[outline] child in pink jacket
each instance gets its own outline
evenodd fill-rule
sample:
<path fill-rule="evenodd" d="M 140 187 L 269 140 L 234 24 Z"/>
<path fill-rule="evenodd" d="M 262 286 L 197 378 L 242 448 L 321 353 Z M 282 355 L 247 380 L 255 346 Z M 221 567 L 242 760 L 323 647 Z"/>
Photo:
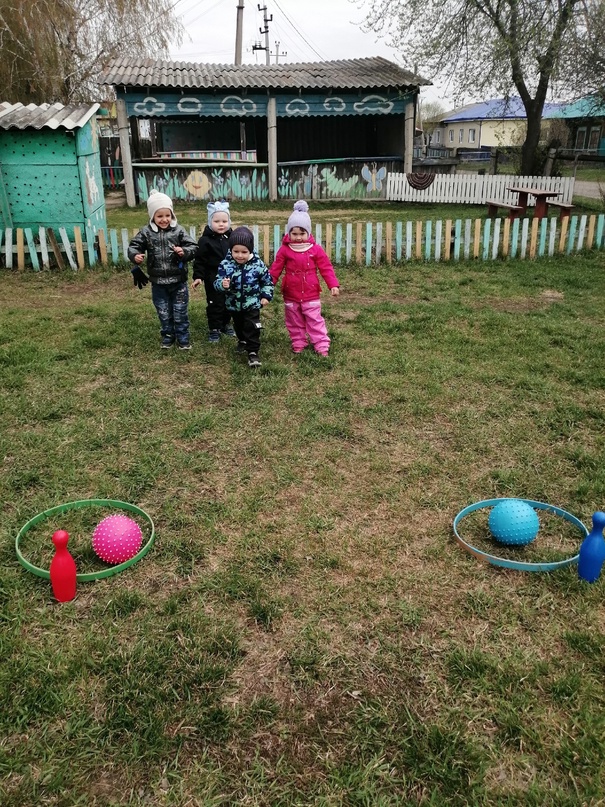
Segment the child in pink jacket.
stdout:
<path fill-rule="evenodd" d="M 318 270 L 330 290 L 332 296 L 339 296 L 339 284 L 330 261 L 325 251 L 315 242 L 311 232 L 311 223 L 308 204 L 303 200 L 295 202 L 293 212 L 288 219 L 285 236 L 270 268 L 271 278 L 276 285 L 281 275 L 285 271 L 281 286 L 285 309 L 285 323 L 291 339 L 293 353 L 302 353 L 310 340 L 315 351 L 322 356 L 329 356 L 330 341 L 325 321 L 321 313 L 320 295 L 321 291 Z"/>

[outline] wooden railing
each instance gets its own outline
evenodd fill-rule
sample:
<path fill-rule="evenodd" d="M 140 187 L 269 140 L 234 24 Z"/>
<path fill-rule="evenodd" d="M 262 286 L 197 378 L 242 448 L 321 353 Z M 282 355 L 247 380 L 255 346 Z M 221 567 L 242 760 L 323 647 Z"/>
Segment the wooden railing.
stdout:
<path fill-rule="evenodd" d="M 564 218 L 487 219 L 451 219 L 434 221 L 358 222 L 317 224 L 314 233 L 316 241 L 322 245 L 335 264 L 372 265 L 410 260 L 442 261 L 468 259 L 493 260 L 500 258 L 531 258 L 548 255 L 577 253 L 583 250 L 605 249 L 605 213 Z M 129 242 L 138 229 L 84 231 L 75 226 L 73 240 L 69 239 L 65 228 L 59 228 L 59 239 L 52 230 L 41 227 L 35 235 L 31 228 L 0 230 L 0 259 L 6 268 L 21 270 L 32 267 L 35 271 L 52 267 L 82 269 L 100 264 L 106 265 L 126 262 Z M 283 230 L 280 225 L 256 225 L 251 227 L 254 234 L 256 250 L 268 265 L 282 242 Z M 192 226 L 189 231 L 196 240 L 201 232 Z"/>

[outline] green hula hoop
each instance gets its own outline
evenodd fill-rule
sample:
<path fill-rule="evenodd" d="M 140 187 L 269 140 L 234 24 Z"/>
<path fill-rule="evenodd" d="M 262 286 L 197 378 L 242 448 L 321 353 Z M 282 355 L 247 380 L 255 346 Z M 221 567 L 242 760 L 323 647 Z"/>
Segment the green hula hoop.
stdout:
<path fill-rule="evenodd" d="M 15 540 L 15 548 L 18 560 L 23 567 L 36 576 L 49 580 L 50 576 L 49 571 L 36 566 L 27 561 L 23 555 L 20 548 L 21 539 L 31 528 L 48 517 L 66 512 L 70 510 L 79 509 L 95 505 L 112 507 L 130 512 L 140 516 L 147 522 L 151 530 L 149 539 L 136 555 L 128 560 L 104 570 L 76 575 L 77 582 L 84 582 L 97 580 L 109 577 L 119 573 L 133 565 L 145 556 L 151 548 L 155 540 L 155 529 L 153 521 L 149 514 L 135 505 L 121 501 L 104 499 L 89 499 L 62 504 L 42 512 L 35 516 L 22 527 Z"/>
<path fill-rule="evenodd" d="M 533 572 L 549 572 L 578 562 L 579 554 L 559 561 L 551 562 L 533 562 L 517 561 L 496 556 L 474 547 L 465 541 L 458 532 L 458 526 L 463 518 L 476 510 L 496 505 L 501 502 L 502 498 L 478 501 L 461 510 L 456 516 L 452 525 L 456 540 L 461 547 L 480 560 L 498 566 L 515 570 Z M 588 530 L 582 522 L 570 513 L 558 507 L 548 504 L 531 500 L 519 499 L 534 508 L 555 514 L 575 525 L 582 533 L 582 541 L 588 534 Z"/>

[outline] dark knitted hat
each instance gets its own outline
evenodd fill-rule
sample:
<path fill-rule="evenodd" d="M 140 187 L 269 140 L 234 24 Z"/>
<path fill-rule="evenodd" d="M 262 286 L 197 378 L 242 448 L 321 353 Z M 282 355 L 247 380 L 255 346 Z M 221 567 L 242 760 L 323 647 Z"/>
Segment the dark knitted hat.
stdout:
<path fill-rule="evenodd" d="M 252 231 L 244 226 L 234 229 L 229 238 L 228 244 L 230 249 L 237 245 L 245 246 L 251 253 L 254 250 L 254 237 Z"/>

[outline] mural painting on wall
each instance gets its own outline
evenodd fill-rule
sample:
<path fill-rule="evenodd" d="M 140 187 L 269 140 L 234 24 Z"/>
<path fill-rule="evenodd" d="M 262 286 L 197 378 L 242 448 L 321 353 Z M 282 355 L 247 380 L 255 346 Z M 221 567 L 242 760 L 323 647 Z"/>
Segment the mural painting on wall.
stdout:
<path fill-rule="evenodd" d="M 368 164 L 364 163 L 360 170 L 353 165 L 342 165 L 335 167 L 324 167 L 319 170 L 317 165 L 311 165 L 305 168 L 282 168 L 279 179 L 279 196 L 283 198 L 385 198 L 387 170 L 386 166 L 378 167 L 376 161 Z"/>
<path fill-rule="evenodd" d="M 184 168 L 142 172 L 137 175 L 138 194 L 141 201 L 148 199 L 150 189 L 155 188 L 167 194 L 173 199 L 187 201 L 224 199 L 247 200 L 268 200 L 268 189 L 266 169 L 245 170 L 226 168 L 216 168 L 205 170 L 198 169 L 190 170 Z"/>
<path fill-rule="evenodd" d="M 246 201 L 263 201 L 269 198 L 267 169 L 239 169 L 215 167 L 204 170 L 200 169 L 189 170 L 185 168 L 141 171 L 137 175 L 138 192 L 140 201 L 147 200 L 151 188 L 155 188 L 178 200 L 188 201 L 226 199 Z M 278 196 L 283 199 L 310 198 L 325 199 L 348 198 L 384 198 L 386 194 L 387 167 L 373 162 L 363 164 L 361 168 L 352 163 L 320 167 L 316 164 L 292 167 L 281 167 L 278 179 Z"/>
<path fill-rule="evenodd" d="M 85 168 L 85 186 L 88 204 L 90 208 L 96 208 L 99 202 L 100 196 L 99 186 L 95 174 L 95 166 L 92 164 L 90 159 L 86 159 Z"/>

